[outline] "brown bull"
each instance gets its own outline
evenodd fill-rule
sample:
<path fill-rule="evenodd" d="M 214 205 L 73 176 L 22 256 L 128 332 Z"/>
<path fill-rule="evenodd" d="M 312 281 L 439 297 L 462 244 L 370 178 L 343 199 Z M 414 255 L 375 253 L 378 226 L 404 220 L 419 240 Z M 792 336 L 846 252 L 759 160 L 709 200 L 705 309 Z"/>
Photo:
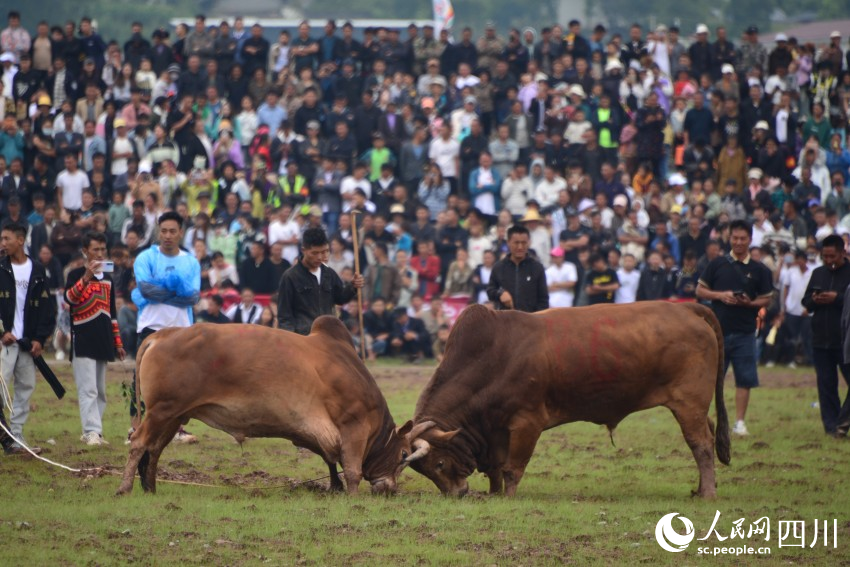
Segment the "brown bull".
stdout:
<path fill-rule="evenodd" d="M 131 439 L 130 452 L 118 494 L 131 492 L 137 468 L 145 491 L 154 492 L 158 459 L 181 425 L 193 418 L 230 434 L 239 442 L 248 437 L 281 437 L 320 455 L 329 467 L 332 490 L 343 490 L 335 464 L 341 463 L 348 493 L 356 493 L 362 477 L 371 482 L 373 492 L 392 492 L 410 449 L 411 421 L 397 430 L 384 398 L 374 380 L 354 350 L 349 333 L 338 319 L 322 316 L 316 320 L 308 336 L 252 325 L 223 325 L 201 324 L 183 329 L 166 329 L 153 334 L 140 347 L 135 366 L 147 415 Z"/>
<path fill-rule="evenodd" d="M 513 311 L 493 312 L 481 306 L 471 306 L 461 314 L 448 340 L 445 357 L 419 399 L 414 420 L 417 430 L 427 428 L 412 444 L 416 450 L 408 459 L 412 468 L 430 478 L 444 494 L 462 495 L 469 489 L 466 479 L 476 468 L 489 476 L 491 493 L 514 495 L 542 431 L 567 423 L 586 420 L 613 429 L 629 414 L 662 405 L 672 411 L 696 460 L 700 475 L 698 494 L 707 498 L 716 495 L 714 456 L 715 443 L 714 426 L 707 413 L 714 396 L 718 422 L 716 448 L 719 460 L 727 465 L 730 460 L 729 428 L 723 397 L 723 340 L 719 323 L 710 309 L 699 305 L 649 302 L 630 305 L 559 309 L 530 314 Z"/>

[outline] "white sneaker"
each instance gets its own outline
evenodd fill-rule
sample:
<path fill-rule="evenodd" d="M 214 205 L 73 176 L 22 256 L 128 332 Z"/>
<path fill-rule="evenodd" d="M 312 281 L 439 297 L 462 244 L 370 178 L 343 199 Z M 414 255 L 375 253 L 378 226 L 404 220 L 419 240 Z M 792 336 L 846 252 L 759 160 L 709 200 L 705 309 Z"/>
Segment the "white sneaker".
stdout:
<path fill-rule="evenodd" d="M 124 442 L 125 445 L 130 445 L 131 441 L 131 437 L 135 430 L 132 426 L 128 429 L 128 433 L 127 437 Z"/>
<path fill-rule="evenodd" d="M 61 361 L 65 360 L 66 356 L 65 351 L 60 349 L 56 351 L 55 358 L 57 361 Z"/>
<path fill-rule="evenodd" d="M 181 429 L 182 430 L 178 431 L 173 440 L 178 443 L 191 444 L 198 443 L 197 437 Z"/>
<path fill-rule="evenodd" d="M 796 369 L 797 367 L 796 363 L 793 361 L 786 366 L 790 369 Z"/>
<path fill-rule="evenodd" d="M 769 361 L 765 364 L 765 368 L 772 368 L 775 366 L 775 362 L 773 361 Z"/>
<path fill-rule="evenodd" d="M 732 430 L 733 434 L 741 436 L 748 436 L 749 433 L 743 420 L 738 420 Z"/>
<path fill-rule="evenodd" d="M 102 435 L 96 432 L 89 432 L 82 435 L 80 439 L 84 443 L 89 446 L 97 446 L 106 445 L 110 444 L 102 437 Z"/>

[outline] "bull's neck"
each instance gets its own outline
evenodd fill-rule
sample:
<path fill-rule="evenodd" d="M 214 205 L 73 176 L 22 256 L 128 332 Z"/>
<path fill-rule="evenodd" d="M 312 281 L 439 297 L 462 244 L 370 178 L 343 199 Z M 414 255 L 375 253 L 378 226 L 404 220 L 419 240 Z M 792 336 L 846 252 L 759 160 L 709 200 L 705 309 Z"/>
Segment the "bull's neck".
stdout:
<path fill-rule="evenodd" d="M 389 411 L 384 403 L 383 412 L 383 418 L 380 427 L 374 433 L 375 436 L 363 461 L 363 471 L 364 477 L 368 480 L 376 477 L 377 471 L 371 470 L 374 465 L 387 461 L 380 456 L 388 446 L 395 428 L 395 424 Z"/>

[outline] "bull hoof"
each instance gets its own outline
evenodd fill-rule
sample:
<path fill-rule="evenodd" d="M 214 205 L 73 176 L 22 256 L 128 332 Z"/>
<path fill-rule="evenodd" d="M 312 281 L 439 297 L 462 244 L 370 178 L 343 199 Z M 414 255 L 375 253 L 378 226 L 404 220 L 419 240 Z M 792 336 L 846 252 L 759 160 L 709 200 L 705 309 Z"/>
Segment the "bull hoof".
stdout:
<path fill-rule="evenodd" d="M 695 490 L 691 490 L 691 497 L 698 497 L 703 499 L 712 500 L 717 497 L 716 490 L 701 490 L 703 491 Z"/>

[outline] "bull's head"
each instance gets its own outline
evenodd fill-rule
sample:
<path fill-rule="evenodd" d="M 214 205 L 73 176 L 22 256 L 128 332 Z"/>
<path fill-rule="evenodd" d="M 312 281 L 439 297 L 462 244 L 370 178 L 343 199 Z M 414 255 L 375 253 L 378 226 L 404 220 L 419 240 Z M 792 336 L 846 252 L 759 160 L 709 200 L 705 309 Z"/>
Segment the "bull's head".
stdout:
<path fill-rule="evenodd" d="M 425 429 L 421 426 L 414 426 L 412 421 L 407 421 L 405 424 L 393 430 L 387 443 L 380 451 L 378 458 L 370 459 L 369 466 L 364 463 L 364 475 L 371 484 L 371 489 L 374 494 L 394 494 L 397 489 L 397 478 L 407 465 L 410 458 L 415 452 L 412 443 L 418 433 Z"/>
<path fill-rule="evenodd" d="M 406 462 L 415 470 L 430 479 L 444 495 L 463 496 L 468 490 L 467 478 L 475 469 L 463 458 L 461 450 L 453 440 L 460 430 L 446 431 L 440 429 L 432 420 L 414 425 L 409 435 L 412 440 L 411 444 L 414 451 L 406 458 Z"/>

